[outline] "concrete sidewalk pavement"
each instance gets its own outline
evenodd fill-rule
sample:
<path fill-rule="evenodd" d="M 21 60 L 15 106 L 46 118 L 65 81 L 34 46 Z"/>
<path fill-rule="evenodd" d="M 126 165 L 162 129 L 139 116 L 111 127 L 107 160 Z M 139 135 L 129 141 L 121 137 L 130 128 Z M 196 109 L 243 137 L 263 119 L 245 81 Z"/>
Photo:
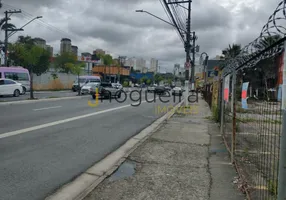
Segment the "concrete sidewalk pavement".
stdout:
<path fill-rule="evenodd" d="M 117 200 L 122 199 L 127 200 L 136 199 L 177 200 L 181 199 L 196 200 L 242 200 L 246 198 L 239 190 L 235 178 L 237 175 L 233 167 L 230 163 L 228 153 L 219 134 L 219 130 L 218 125 L 205 118 L 210 115 L 209 109 L 204 100 L 200 100 L 198 104 L 193 104 L 192 110 L 199 112 L 196 114 L 189 114 L 176 113 L 173 117 L 168 120 L 143 143 L 138 147 L 114 173 L 93 190 L 84 200 Z"/>

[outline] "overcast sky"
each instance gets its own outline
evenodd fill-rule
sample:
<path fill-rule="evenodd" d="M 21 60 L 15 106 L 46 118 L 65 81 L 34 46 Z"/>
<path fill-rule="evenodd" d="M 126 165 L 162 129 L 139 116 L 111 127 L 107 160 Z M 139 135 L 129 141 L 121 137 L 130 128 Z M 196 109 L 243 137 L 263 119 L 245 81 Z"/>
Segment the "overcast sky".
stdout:
<path fill-rule="evenodd" d="M 11 16 L 11 22 L 19 28 L 35 16 L 44 16 L 41 20 L 35 21 L 25 27 L 25 30 L 16 34 L 9 39 L 16 40 L 18 35 L 29 35 L 33 37 L 41 37 L 54 47 L 54 53 L 58 53 L 60 46 L 60 38 L 67 37 L 72 40 L 72 44 L 79 47 L 79 52 L 91 52 L 97 48 L 103 49 L 115 57 L 121 56 L 136 57 L 141 57 L 149 61 L 152 57 L 158 59 L 161 67 L 171 70 L 175 62 L 183 65 L 185 58 L 185 53 L 182 42 L 173 27 L 163 22 L 144 13 L 136 13 L 135 9 L 143 9 L 152 13 L 168 21 L 168 18 L 159 0 L 42 0 L 2 0 L 3 4 L 2 13 L 8 9 L 22 9 L 22 14 L 15 14 Z M 205 51 L 212 57 L 221 54 L 221 50 L 233 43 L 239 43 L 245 45 L 257 37 L 268 18 L 273 12 L 281 0 L 193 0 L 192 9 L 192 31 L 196 31 L 198 38 L 197 43 L 200 47 L 201 52 Z M 1 34 L 3 39 L 4 33 Z"/>

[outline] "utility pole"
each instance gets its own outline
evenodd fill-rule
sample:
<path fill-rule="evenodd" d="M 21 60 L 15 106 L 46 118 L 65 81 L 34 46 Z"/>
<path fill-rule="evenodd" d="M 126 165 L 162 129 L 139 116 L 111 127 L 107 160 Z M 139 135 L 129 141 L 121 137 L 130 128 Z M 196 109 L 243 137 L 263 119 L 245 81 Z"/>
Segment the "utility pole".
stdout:
<path fill-rule="evenodd" d="M 188 106 L 189 87 L 189 76 L 190 58 L 190 52 L 191 44 L 190 46 L 191 36 L 191 5 L 192 1 L 190 0 L 189 0 L 188 5 L 188 15 L 186 29 L 187 27 L 186 38 L 185 49 L 186 55 L 185 72 L 185 105 Z"/>
<path fill-rule="evenodd" d="M 195 81 L 195 55 L 196 51 L 197 51 L 195 42 L 197 38 L 196 34 L 195 33 L 194 31 L 192 34 L 192 43 L 193 41 L 192 48 L 192 59 L 191 74 L 191 89 L 192 91 L 195 90 L 195 85 L 194 87 Z"/>
<path fill-rule="evenodd" d="M 119 63 L 120 67 L 119 65 L 118 76 L 118 81 L 120 84 L 120 70 L 122 66 L 123 68 L 126 58 L 126 56 L 119 56 L 118 61 L 119 59 Z"/>
<path fill-rule="evenodd" d="M 8 29 L 8 26 L 7 28 L 9 18 L 8 14 L 12 14 L 11 15 L 15 13 L 21 13 L 21 10 L 7 10 L 9 11 L 5 11 L 5 33 L 4 50 L 4 54 L 5 52 L 4 59 L 4 65 L 7 66 L 8 64 L 8 57 L 7 59 L 8 55 L 7 56 L 8 52 L 8 32 L 10 31 L 14 32 L 15 31 L 20 31 L 24 29 Z"/>

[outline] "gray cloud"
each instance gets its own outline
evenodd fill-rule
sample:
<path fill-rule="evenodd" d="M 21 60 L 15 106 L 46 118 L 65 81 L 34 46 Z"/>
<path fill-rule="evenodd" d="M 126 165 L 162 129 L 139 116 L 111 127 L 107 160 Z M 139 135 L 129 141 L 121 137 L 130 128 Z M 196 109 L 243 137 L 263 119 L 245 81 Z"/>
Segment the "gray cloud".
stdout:
<path fill-rule="evenodd" d="M 80 0 L 69 0 L 69 2 L 62 0 L 4 0 L 4 6 L 1 11 L 7 9 L 22 9 L 23 13 L 13 15 L 11 22 L 19 27 L 37 15 L 42 15 L 43 19 L 38 21 L 34 21 L 26 27 L 24 32 L 18 33 L 10 39 L 15 40 L 18 35 L 30 35 L 33 37 L 41 37 L 54 46 L 55 51 L 59 50 L 60 43 L 60 39 L 64 37 L 70 38 L 73 44 L 78 46 L 80 52 L 91 51 L 97 48 L 102 48 L 116 56 L 121 55 L 142 57 L 148 60 L 152 57 L 159 59 L 162 66 L 172 68 L 174 63 L 179 63 L 183 64 L 185 59 L 185 54 L 182 43 L 173 27 L 145 13 L 136 13 L 135 10 L 142 9 L 154 14 L 166 20 L 169 20 L 159 0 Z M 197 44 L 200 45 L 201 52 L 205 51 L 212 57 L 220 54 L 222 49 L 233 43 L 240 43 L 244 45 L 248 43 L 258 36 L 267 19 L 276 7 L 280 0 L 260 0 L 259 2 L 252 0 L 238 0 L 234 1 L 228 0 L 206 0 L 204 1 L 193 1 L 192 8 L 192 30 L 197 32 L 198 37 Z"/>

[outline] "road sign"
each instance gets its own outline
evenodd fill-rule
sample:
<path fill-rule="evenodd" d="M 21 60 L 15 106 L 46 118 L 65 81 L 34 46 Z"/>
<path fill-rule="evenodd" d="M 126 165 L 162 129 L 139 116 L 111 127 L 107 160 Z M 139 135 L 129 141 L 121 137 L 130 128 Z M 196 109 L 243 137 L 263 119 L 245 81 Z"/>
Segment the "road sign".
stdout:
<path fill-rule="evenodd" d="M 185 64 L 185 68 L 188 69 L 190 68 L 190 62 L 186 62 Z"/>

